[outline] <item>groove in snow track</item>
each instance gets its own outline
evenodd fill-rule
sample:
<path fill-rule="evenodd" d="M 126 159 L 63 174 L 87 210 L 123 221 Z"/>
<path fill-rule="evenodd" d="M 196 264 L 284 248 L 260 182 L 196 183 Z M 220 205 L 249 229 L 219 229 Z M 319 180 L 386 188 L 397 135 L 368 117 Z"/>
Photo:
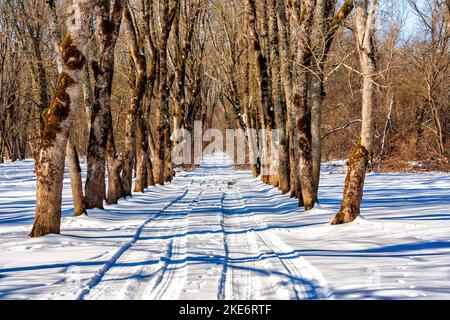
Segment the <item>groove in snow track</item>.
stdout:
<path fill-rule="evenodd" d="M 201 189 L 196 196 L 190 203 L 186 209 L 181 228 L 177 228 L 177 233 L 174 238 L 170 243 L 170 249 L 166 258 L 163 266 L 159 271 L 155 283 L 148 287 L 148 290 L 144 293 L 144 297 L 153 300 L 159 300 L 168 297 L 172 298 L 177 296 L 176 292 L 182 289 L 186 280 L 186 276 L 187 272 L 186 267 L 187 250 L 186 245 L 186 237 L 183 233 L 187 234 L 189 223 L 189 216 L 193 210 L 200 202 L 204 193 L 205 188 L 201 186 Z M 170 266 L 171 260 L 175 260 L 184 261 L 181 266 Z M 180 278 L 176 280 L 175 277 L 177 270 L 181 270 L 182 274 Z"/>
<path fill-rule="evenodd" d="M 228 296 L 232 289 L 230 286 L 233 282 L 229 281 L 227 286 L 227 281 L 228 261 L 229 251 L 226 233 L 225 228 L 225 214 L 224 209 L 225 193 L 221 187 L 220 190 L 222 193 L 220 201 L 220 224 L 223 235 L 224 254 L 222 274 L 219 282 L 218 295 L 218 300 L 224 300 L 226 296 Z"/>
<path fill-rule="evenodd" d="M 156 214 L 151 216 L 138 226 L 134 235 L 132 239 L 128 242 L 120 247 L 119 249 L 103 266 L 88 282 L 86 286 L 81 290 L 76 299 L 77 300 L 83 300 L 90 292 L 90 291 L 100 283 L 107 272 L 113 267 L 120 257 L 136 243 L 139 239 L 143 229 L 148 224 L 154 220 L 166 211 L 170 207 L 176 203 L 184 198 L 188 193 L 188 189 L 189 185 L 192 185 L 193 181 L 192 179 L 190 183 L 187 187 L 186 185 L 184 192 L 173 199 L 169 202 L 161 209 Z"/>
<path fill-rule="evenodd" d="M 253 231 L 273 253 L 283 266 L 287 273 L 288 278 L 291 283 L 297 299 L 321 299 L 332 298 L 326 281 L 317 269 L 312 266 L 303 258 L 296 255 L 292 248 L 285 244 L 279 237 L 269 230 L 268 226 L 248 208 L 239 188 L 234 187 L 233 189 L 236 201 L 243 212 L 248 216 L 252 218 L 252 225 L 248 227 L 248 231 Z"/>
<path fill-rule="evenodd" d="M 273 252 L 268 253 L 262 251 L 266 246 L 262 248 L 257 241 L 257 236 L 254 231 L 249 228 L 249 222 L 245 221 L 244 214 L 240 214 L 242 206 L 238 208 L 225 209 L 225 207 L 235 204 L 235 200 L 231 197 L 229 193 L 225 191 L 223 201 L 224 212 L 223 217 L 223 224 L 224 246 L 226 249 L 226 267 L 224 268 L 223 281 L 219 297 L 221 299 L 230 300 L 237 299 L 242 300 L 263 299 L 267 298 L 267 293 L 275 291 L 277 284 L 273 277 L 268 277 L 270 265 L 263 257 Z M 245 232 L 245 236 L 241 235 Z M 262 274 L 266 276 L 260 276 Z"/>

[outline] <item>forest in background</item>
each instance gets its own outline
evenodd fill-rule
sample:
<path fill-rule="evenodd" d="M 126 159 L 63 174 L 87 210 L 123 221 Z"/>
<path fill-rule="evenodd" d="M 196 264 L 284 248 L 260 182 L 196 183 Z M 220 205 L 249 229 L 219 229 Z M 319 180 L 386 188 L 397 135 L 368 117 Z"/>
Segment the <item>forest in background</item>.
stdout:
<path fill-rule="evenodd" d="M 376 135 L 376 157 L 386 163 L 378 169 L 401 169 L 403 161 L 425 161 L 431 170 L 448 170 L 448 144 L 450 111 L 449 104 L 450 95 L 448 33 L 446 29 L 447 19 L 442 1 L 427 0 L 419 3 L 404 1 L 384 1 L 380 13 L 380 27 L 377 31 L 377 59 L 380 66 L 377 90 Z M 52 12 L 43 0 L 23 0 L 19 1 L 1 1 L 0 27 L 2 31 L 0 37 L 0 125 L 0 161 L 36 157 L 39 138 L 38 115 L 52 95 L 57 77 L 57 69 L 54 49 L 50 40 L 50 21 Z M 202 56 L 195 50 L 187 56 L 188 99 L 195 100 L 194 93 L 212 109 L 218 118 L 225 117 L 231 128 L 238 126 L 233 108 L 239 101 L 233 101 L 246 94 L 242 90 L 245 80 L 246 36 L 241 27 L 246 25 L 244 1 L 215 1 L 199 5 L 211 7 L 207 13 L 203 12 L 191 22 L 202 34 L 203 40 L 195 31 L 190 42 L 195 46 L 204 46 Z M 345 159 L 356 142 L 359 133 L 360 107 L 358 64 L 350 22 L 348 21 L 338 30 L 326 63 L 320 71 L 326 77 L 321 127 L 322 155 L 325 160 Z M 116 142 L 119 150 L 123 149 L 125 115 L 132 91 L 133 73 L 125 33 L 120 33 L 117 45 L 115 63 L 117 70 L 114 77 L 111 104 Z M 85 157 L 88 143 L 88 127 L 85 113 L 81 112 L 76 122 L 76 141 L 80 154 Z M 195 1 L 187 1 L 181 15 L 182 23 L 176 26 L 182 34 L 186 32 L 186 15 L 190 16 L 189 6 L 196 6 Z M 204 86 L 212 89 L 195 92 L 197 85 L 195 70 L 200 65 L 212 70 L 202 70 Z M 180 49 L 174 34 L 169 39 L 169 54 L 172 60 Z M 61 1 L 56 1 L 58 16 L 64 17 L 66 5 Z M 177 86 L 173 79 L 176 72 L 174 61 L 169 61 L 172 87 Z M 140 0 L 132 5 L 139 19 Z M 221 49 L 225 42 L 234 44 L 226 51 Z M 224 123 L 221 119 L 216 124 Z M 383 139 L 385 144 L 382 152 Z"/>
<path fill-rule="evenodd" d="M 173 174 L 171 163 L 172 133 L 179 128 L 192 129 L 195 121 L 201 121 L 204 128 L 281 129 L 278 175 L 260 176 L 264 181 L 292 194 L 307 209 L 312 208 L 317 198 L 321 161 L 350 158 L 349 165 L 354 164 L 354 182 L 350 179 L 344 195 L 352 218 L 357 214 L 366 170 L 391 171 L 422 169 L 448 171 L 450 124 L 449 65 L 450 1 L 435 0 L 415 1 L 378 1 L 294 0 L 235 1 L 207 0 L 70 1 L 15 0 L 0 2 L 0 161 L 35 158 L 38 187 L 37 227 L 31 234 L 40 235 L 59 231 L 59 222 L 63 164 L 66 157 L 72 176 L 76 214 L 83 214 L 86 208 L 103 207 L 103 199 L 114 204 L 120 197 L 132 194 L 131 177 L 136 176 L 135 192 L 142 191 L 149 185 L 171 181 Z M 78 161 L 79 156 L 87 157 L 88 178 L 83 192 Z M 73 19 L 82 21 L 77 28 L 65 25 Z M 411 14 L 415 17 L 413 28 L 406 22 Z M 248 142 L 250 153 L 256 156 L 255 146 Z M 262 168 L 251 166 L 256 177 Z"/>

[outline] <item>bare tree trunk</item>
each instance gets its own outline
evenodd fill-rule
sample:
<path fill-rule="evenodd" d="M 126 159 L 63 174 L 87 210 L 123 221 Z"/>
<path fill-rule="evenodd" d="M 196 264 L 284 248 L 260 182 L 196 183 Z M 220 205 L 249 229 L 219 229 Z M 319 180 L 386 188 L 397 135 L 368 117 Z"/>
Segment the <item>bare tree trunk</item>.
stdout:
<path fill-rule="evenodd" d="M 140 109 L 145 91 L 146 79 L 146 65 L 145 58 L 140 52 L 141 49 L 138 44 L 137 34 L 132 19 L 132 13 L 129 7 L 127 7 L 124 12 L 124 18 L 126 34 L 127 34 L 128 47 L 132 57 L 136 72 L 135 82 L 130 104 L 126 118 L 125 131 L 124 165 L 122 174 L 123 196 L 130 196 L 132 187 L 132 173 L 134 165 L 134 160 L 136 156 L 136 119 Z M 145 172 L 143 167 L 139 169 Z M 142 165 L 146 162 L 139 162 Z"/>
<path fill-rule="evenodd" d="M 431 113 L 432 118 L 436 128 L 437 143 L 439 151 L 441 155 L 441 156 L 445 156 L 445 147 L 444 138 L 441 121 L 439 115 L 438 109 L 436 105 L 435 99 L 432 94 L 432 90 L 429 86 L 428 90 L 428 99 L 430 107 Z"/>
<path fill-rule="evenodd" d="M 333 16 L 337 1 L 317 0 L 312 43 L 312 49 L 314 53 L 315 62 L 311 65 L 312 75 L 310 84 L 311 86 L 310 102 L 311 106 L 311 146 L 312 168 L 314 194 L 317 200 L 320 178 L 321 160 L 321 111 L 323 102 L 325 97 L 324 86 L 325 77 L 324 70 L 335 35 L 342 23 L 348 16 L 351 12 L 353 8 L 353 0 L 345 0 L 335 15 Z"/>
<path fill-rule="evenodd" d="M 165 176 L 164 181 L 167 182 L 171 182 L 173 178 L 173 174 L 172 153 L 172 142 L 170 138 L 171 137 L 170 128 L 171 127 L 167 126 L 164 133 L 165 145 L 165 151 L 166 149 L 165 158 Z"/>
<path fill-rule="evenodd" d="M 68 30 L 61 45 L 61 49 L 63 61 L 63 71 L 59 76 L 54 97 L 42 116 L 45 120 L 44 131 L 38 163 L 36 167 L 37 182 L 36 189 L 36 212 L 34 224 L 30 234 L 32 238 L 60 232 L 61 208 L 61 202 L 64 172 L 64 163 L 66 152 L 66 147 L 70 129 L 73 111 L 81 95 L 82 70 L 85 63 L 85 58 L 81 50 L 85 47 L 90 36 L 85 27 L 90 16 L 91 5 L 81 0 L 73 0 L 73 6 L 78 9 L 68 18 L 72 23 L 68 26 Z"/>
<path fill-rule="evenodd" d="M 85 66 L 83 83 L 82 83 L 84 103 L 85 112 L 86 118 L 88 136 L 91 130 L 91 118 L 93 111 L 93 107 L 94 95 L 92 83 L 91 78 L 91 71 L 90 66 L 92 62 L 91 55 L 95 56 L 95 53 L 98 51 L 96 47 L 96 43 L 94 41 L 86 54 L 87 62 Z M 89 27 L 92 31 L 93 34 L 93 18 L 90 21 Z"/>
<path fill-rule="evenodd" d="M 153 174 L 153 168 L 151 158 L 154 158 L 154 143 L 151 130 L 150 125 L 144 118 L 149 118 L 150 111 L 153 98 L 153 92 L 155 87 L 157 75 L 157 66 L 158 52 L 155 43 L 157 39 L 155 27 L 154 9 L 150 0 L 141 1 L 143 13 L 142 17 L 144 33 L 144 37 L 147 49 L 150 54 L 148 66 L 146 94 L 145 98 L 145 107 L 141 108 L 137 124 L 137 171 L 135 192 L 143 192 L 146 187 L 151 185 L 154 186 L 155 182 Z"/>
<path fill-rule="evenodd" d="M 135 187 L 134 191 L 143 193 L 147 186 L 148 186 L 147 175 L 150 169 L 147 165 L 147 159 L 148 157 L 147 152 L 148 146 L 146 140 L 146 133 L 144 127 L 144 120 L 140 116 L 137 121 L 136 147 L 136 178 Z"/>
<path fill-rule="evenodd" d="M 244 86 L 245 84 L 244 93 L 245 100 L 244 103 L 244 110 L 246 118 L 246 126 L 247 140 L 249 151 L 249 161 L 253 176 L 254 178 L 258 177 L 259 173 L 257 164 L 257 160 L 258 156 L 256 150 L 257 152 L 257 134 L 254 126 L 253 113 L 251 110 L 251 101 L 250 68 L 250 59 L 249 50 L 247 50 L 247 60 L 245 68 L 245 79 Z"/>
<path fill-rule="evenodd" d="M 276 127 L 278 131 L 278 168 L 279 188 L 283 194 L 288 193 L 290 189 L 290 179 L 289 156 L 289 147 L 286 124 L 286 108 L 287 108 L 283 93 L 282 81 L 281 76 L 280 48 L 279 34 L 277 18 L 277 0 L 271 0 L 270 28 L 271 42 L 271 50 L 272 80 L 272 88 L 274 101 L 275 117 Z"/>
<path fill-rule="evenodd" d="M 311 129 L 311 147 L 312 171 L 314 194 L 317 201 L 317 196 L 320 179 L 321 153 L 321 110 L 324 93 L 324 70 L 326 55 L 324 52 L 326 35 L 329 15 L 328 11 L 333 9 L 333 6 L 326 0 L 317 0 L 313 27 L 311 44 L 314 54 L 315 60 L 312 64 L 311 69 L 313 74 L 310 80 L 310 95 Z"/>
<path fill-rule="evenodd" d="M 106 197 L 105 180 L 105 171 L 107 156 L 107 148 L 108 140 L 113 133 L 110 104 L 111 93 L 114 68 L 114 51 L 120 28 L 122 16 L 123 0 L 115 0 L 110 14 L 108 0 L 97 0 L 94 7 L 98 26 L 96 33 L 98 41 L 100 54 L 100 61 L 93 63 L 94 75 L 95 80 L 93 108 L 91 116 L 91 126 L 87 158 L 87 177 L 85 186 L 86 204 L 87 208 L 98 208 L 103 209 L 103 201 Z M 108 203 L 116 203 L 115 192 L 121 187 L 117 185 L 113 186 L 109 184 L 120 184 L 120 176 L 116 177 L 118 166 L 115 162 L 116 156 L 109 153 L 109 160 L 114 162 L 108 164 L 109 174 L 112 174 L 108 178 L 108 188 L 112 191 L 109 195 L 114 195 L 113 199 L 108 196 Z M 115 146 L 110 148 L 115 150 Z"/>
<path fill-rule="evenodd" d="M 87 126 L 88 132 L 90 132 L 91 126 L 91 109 L 93 102 L 93 95 L 92 86 L 90 78 L 90 73 L 89 66 L 90 65 L 86 64 L 84 72 L 84 80 L 82 84 L 83 88 L 83 92 L 85 111 L 87 122 Z"/>
<path fill-rule="evenodd" d="M 168 41 L 174 20 L 179 11 L 180 0 L 176 0 L 171 10 L 170 7 L 170 0 L 164 0 L 163 8 L 162 29 L 158 51 L 159 63 L 159 84 L 158 93 L 159 101 L 156 116 L 158 127 L 156 131 L 155 156 L 154 171 L 155 183 L 162 185 L 164 185 L 165 180 L 166 162 L 166 152 L 170 152 L 170 150 L 166 150 L 166 144 L 165 135 L 169 125 L 169 96 L 167 56 Z"/>
<path fill-rule="evenodd" d="M 295 61 L 297 70 L 295 80 L 295 84 L 293 90 L 293 108 L 296 112 L 296 122 L 299 138 L 299 176 L 304 206 L 306 211 L 313 209 L 316 200 L 312 172 L 311 143 L 311 115 L 308 106 L 308 81 L 309 73 L 308 68 L 311 64 L 311 36 L 314 13 L 314 9 L 316 4 L 316 0 L 306 0 L 302 2 L 302 17 L 299 16 L 296 10 L 292 10 L 292 25 L 293 33 L 300 37 Z"/>
<path fill-rule="evenodd" d="M 321 160 L 321 112 L 323 96 L 324 92 L 323 79 L 318 79 L 314 75 L 311 80 L 311 148 L 312 168 L 313 186 L 314 190 L 313 192 L 316 199 L 319 198 L 317 197 L 320 180 Z"/>
<path fill-rule="evenodd" d="M 71 182 L 72 195 L 74 207 L 74 216 L 80 216 L 87 213 L 84 203 L 84 199 L 82 183 L 81 170 L 77 148 L 76 147 L 73 128 L 69 134 L 66 153 L 67 161 L 67 165 L 69 169 Z M 52 41 L 56 57 L 58 73 L 63 72 L 63 60 L 59 45 L 61 42 L 61 35 L 58 26 L 58 18 L 55 4 L 53 0 L 47 0 L 46 2 L 50 10 L 51 15 L 50 24 Z M 89 34 L 93 31 L 89 30 Z"/>
<path fill-rule="evenodd" d="M 32 41 L 35 54 L 35 58 L 36 60 L 38 77 L 39 97 L 38 105 L 41 118 L 40 119 L 40 127 L 41 133 L 40 131 L 41 136 L 44 135 L 44 129 L 45 125 L 44 123 L 44 119 L 42 115 L 45 109 L 48 105 L 49 98 L 47 92 L 48 92 L 47 85 L 47 74 L 45 69 L 41 51 L 40 46 L 40 39 L 32 37 L 33 41 Z"/>
<path fill-rule="evenodd" d="M 270 110 L 270 105 L 271 99 L 269 87 L 269 73 L 267 60 L 262 51 L 261 40 L 258 34 L 257 25 L 257 9 L 255 0 L 248 0 L 248 4 L 247 13 L 250 32 L 250 36 L 252 43 L 252 47 L 256 61 L 256 66 L 259 82 L 259 89 L 261 97 L 261 105 L 259 106 L 261 122 L 261 128 L 267 130 L 268 135 L 259 141 L 262 147 L 261 162 L 261 180 L 268 184 L 275 184 L 274 180 L 271 181 L 270 172 L 270 151 L 269 149 L 271 130 L 274 126 L 273 119 L 273 111 Z"/>
<path fill-rule="evenodd" d="M 277 145 L 277 135 L 275 129 L 276 125 L 275 116 L 274 100 L 272 87 L 273 85 L 272 78 L 271 44 L 269 22 L 270 24 L 269 13 L 269 4 L 270 0 L 263 0 L 262 3 L 261 30 L 258 36 L 261 47 L 261 52 L 265 58 L 265 62 L 260 65 L 264 70 L 263 73 L 267 72 L 267 90 L 264 88 L 265 93 L 268 104 L 264 109 L 265 111 L 262 113 L 265 118 L 264 122 L 268 135 L 268 139 L 266 145 L 266 155 L 268 163 L 267 166 L 268 171 L 267 174 L 267 183 L 275 187 L 279 187 L 278 162 L 278 154 L 276 149 Z M 267 43 L 264 51 L 262 43 Z M 255 14 L 255 19 L 258 17 Z"/>
<path fill-rule="evenodd" d="M 291 193 L 291 197 L 296 198 L 299 194 L 300 187 L 297 168 L 298 158 L 295 148 L 295 116 L 292 105 L 292 87 L 293 83 L 292 76 L 292 56 L 290 42 L 290 36 L 288 30 L 288 23 L 285 0 L 276 0 L 278 22 L 279 40 L 281 56 L 281 71 L 283 82 L 286 106 L 286 128 L 287 144 L 290 174 L 290 184 L 289 189 Z"/>
<path fill-rule="evenodd" d="M 153 167 L 153 165 L 150 154 L 151 154 L 150 147 L 150 139 L 151 138 L 147 137 L 147 146 L 148 144 L 147 156 L 146 160 L 147 160 L 146 164 L 147 168 L 147 186 L 155 186 L 155 181 L 153 173 L 154 172 Z"/>
<path fill-rule="evenodd" d="M 383 136 L 381 145 L 380 158 L 379 164 L 378 168 L 380 169 L 384 160 L 385 156 L 385 147 L 387 138 L 388 130 L 391 128 L 392 124 L 391 118 L 394 107 L 395 101 L 393 94 L 390 100 L 389 109 L 385 126 L 383 132 Z"/>
<path fill-rule="evenodd" d="M 2 139 L 0 145 L 0 163 L 4 163 L 4 155 L 5 139 L 4 135 L 2 135 Z"/>
<path fill-rule="evenodd" d="M 299 199 L 299 206 L 304 206 L 299 175 L 298 160 L 298 149 L 296 145 L 296 140 L 295 127 L 291 127 L 289 133 L 289 158 L 291 171 L 290 182 L 291 180 L 290 189 L 291 193 L 291 197 Z"/>
<path fill-rule="evenodd" d="M 47 5 L 50 11 L 50 16 L 51 16 L 49 25 L 50 25 L 51 36 L 53 48 L 56 55 L 56 61 L 58 72 L 59 73 L 61 73 L 63 68 L 63 64 L 62 57 L 60 53 L 60 49 L 59 46 L 61 42 L 61 34 L 58 27 L 58 17 L 54 0 L 46 0 Z"/>
<path fill-rule="evenodd" d="M 67 165 L 69 169 L 70 175 L 72 194 L 73 201 L 74 207 L 74 215 L 75 217 L 83 215 L 87 213 L 84 203 L 83 187 L 82 182 L 81 169 L 78 154 L 72 134 L 69 133 L 69 140 L 67 144 L 67 149 L 66 153 L 67 161 Z"/>
<path fill-rule="evenodd" d="M 120 179 L 120 175 L 123 168 L 123 155 L 116 152 L 114 137 L 112 130 L 110 130 L 108 135 L 107 150 L 107 156 L 108 178 L 108 193 L 107 200 L 108 204 L 116 204 L 123 193 L 121 186 Z"/>
<path fill-rule="evenodd" d="M 247 105 L 248 111 L 249 123 L 250 127 L 253 131 L 254 137 L 251 137 L 252 133 L 250 132 L 249 142 L 251 142 L 250 146 L 252 149 L 251 153 L 254 157 L 254 160 L 257 164 L 252 167 L 253 171 L 253 174 L 255 178 L 259 177 L 262 173 L 261 166 L 261 159 L 262 155 L 259 148 L 260 144 L 260 139 L 258 123 L 259 105 L 258 98 L 259 94 L 259 90 L 256 85 L 256 81 L 250 76 L 253 72 L 254 67 L 255 69 L 253 55 L 252 42 L 249 42 L 247 55 L 248 67 L 247 73 L 249 97 L 248 106 Z"/>
<path fill-rule="evenodd" d="M 164 47 L 160 49 L 159 56 L 160 65 L 159 86 L 159 103 L 156 114 L 158 126 L 156 133 L 155 154 L 155 162 L 154 171 L 155 183 L 162 185 L 164 185 L 165 159 L 166 147 L 164 134 L 168 125 L 168 111 L 167 80 L 167 42 Z"/>
<path fill-rule="evenodd" d="M 186 99 L 185 92 L 186 72 L 188 59 L 190 55 L 192 46 L 192 41 L 196 24 L 201 11 L 202 4 L 199 0 L 195 6 L 190 8 L 190 15 L 185 18 L 185 35 L 182 41 L 178 38 L 180 25 L 179 24 L 179 13 L 177 16 L 176 23 L 177 45 L 175 58 L 178 63 L 176 66 L 176 80 L 175 85 L 176 91 L 175 108 L 173 116 L 173 127 L 174 131 L 180 129 L 184 126 L 183 122 L 186 112 Z"/>
<path fill-rule="evenodd" d="M 358 216 L 360 212 L 360 206 L 363 194 L 363 189 L 365 177 L 372 149 L 373 141 L 373 117 L 375 105 L 375 86 L 376 66 L 374 52 L 375 15 L 376 11 L 377 0 L 366 1 L 364 0 L 355 0 L 356 15 L 355 20 L 355 31 L 357 43 L 357 48 L 360 60 L 363 77 L 362 104 L 362 122 L 360 138 L 357 145 L 350 156 L 348 170 L 341 207 L 332 224 L 342 224 L 354 221 Z"/>

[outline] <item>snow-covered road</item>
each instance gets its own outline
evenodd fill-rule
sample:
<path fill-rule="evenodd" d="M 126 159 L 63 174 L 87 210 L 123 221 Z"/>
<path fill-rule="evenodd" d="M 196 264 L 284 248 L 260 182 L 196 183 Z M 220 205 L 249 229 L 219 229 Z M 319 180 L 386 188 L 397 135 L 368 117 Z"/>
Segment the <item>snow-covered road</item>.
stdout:
<path fill-rule="evenodd" d="M 175 198 L 137 228 L 132 241 L 121 247 L 111 260 L 106 263 L 100 274 L 96 274 L 77 298 L 82 299 L 189 299 L 193 297 L 197 299 L 285 299 L 325 298 L 329 296 L 325 282 L 319 272 L 299 257 L 294 256 L 293 249 L 286 245 L 265 223 L 261 217 L 253 213 L 248 207 L 260 203 L 246 200 L 241 190 L 248 190 L 252 187 L 245 184 L 242 177 L 236 177 L 232 164 L 227 159 L 211 157 L 194 173 L 181 173 L 176 182 L 180 192 Z"/>
<path fill-rule="evenodd" d="M 227 155 L 208 156 L 196 172 L 180 172 L 172 184 L 151 188 L 146 192 L 120 201 L 118 205 L 106 207 L 107 211 L 91 210 L 88 217 L 70 218 L 70 188 L 65 188 L 63 209 L 62 234 L 34 239 L 25 237 L 32 223 L 34 202 L 34 180 L 31 172 L 32 162 L 0 165 L 0 295 L 0 299 L 302 299 L 383 298 L 450 298 L 450 176 L 443 174 L 404 175 L 368 175 L 363 218 L 350 225 L 334 227 L 328 225 L 339 205 L 344 176 L 341 172 L 334 175 L 329 167 L 322 177 L 321 206 L 306 215 L 297 207 L 296 201 L 251 177 L 248 171 L 235 171 Z"/>

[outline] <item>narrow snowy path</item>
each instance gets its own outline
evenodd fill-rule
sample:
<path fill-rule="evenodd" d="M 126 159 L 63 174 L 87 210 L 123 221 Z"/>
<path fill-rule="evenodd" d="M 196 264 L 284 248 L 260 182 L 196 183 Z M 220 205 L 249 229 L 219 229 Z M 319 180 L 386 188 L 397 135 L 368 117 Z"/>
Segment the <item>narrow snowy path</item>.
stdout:
<path fill-rule="evenodd" d="M 100 269 L 88 282 L 78 296 L 78 299 L 188 299 L 194 297 L 198 299 L 291 299 L 324 298 L 329 297 L 323 277 L 300 257 L 295 256 L 294 251 L 276 236 L 260 218 L 256 216 L 246 204 L 241 189 L 242 180 L 236 179 L 232 164 L 226 156 L 207 157 L 197 172 L 182 172 L 176 181 L 181 193 L 159 211 L 156 215 L 152 214 L 149 218 L 136 228 L 135 234 L 131 241 L 123 245 Z"/>

